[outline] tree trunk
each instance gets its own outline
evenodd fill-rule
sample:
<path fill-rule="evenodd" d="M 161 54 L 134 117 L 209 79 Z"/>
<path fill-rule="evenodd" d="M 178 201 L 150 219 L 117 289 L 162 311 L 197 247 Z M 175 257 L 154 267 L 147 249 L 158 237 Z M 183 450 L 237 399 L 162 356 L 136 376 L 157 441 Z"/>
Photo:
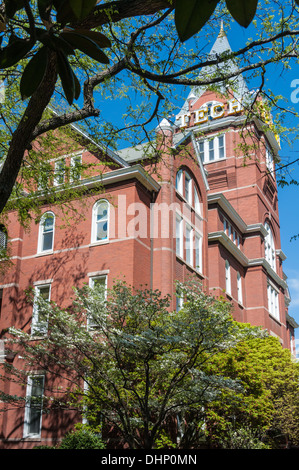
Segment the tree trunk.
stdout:
<path fill-rule="evenodd" d="M 8 152 L 0 174 L 0 213 L 2 212 L 10 196 L 17 179 L 21 166 L 23 160 L 24 154 L 32 140 L 32 134 L 35 128 L 41 120 L 44 111 L 47 107 L 53 94 L 57 77 L 56 66 L 56 55 L 52 51 L 49 56 L 48 65 L 43 80 L 38 88 L 32 96 L 15 132 L 13 133 Z"/>

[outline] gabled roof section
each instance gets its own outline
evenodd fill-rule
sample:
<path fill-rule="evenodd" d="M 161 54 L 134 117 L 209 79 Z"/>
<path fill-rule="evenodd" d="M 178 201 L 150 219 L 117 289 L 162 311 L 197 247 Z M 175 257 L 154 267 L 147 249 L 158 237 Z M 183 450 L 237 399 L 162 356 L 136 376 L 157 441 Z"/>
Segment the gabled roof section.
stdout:
<path fill-rule="evenodd" d="M 229 72 L 233 73 L 238 71 L 238 66 L 234 60 L 230 59 L 230 60 L 210 66 L 203 67 L 197 79 L 206 79 L 215 76 L 219 77 L 224 76 Z M 249 94 L 249 90 L 245 80 L 241 73 L 231 79 L 227 82 L 218 84 L 220 87 L 220 91 L 226 92 L 228 86 L 233 92 L 235 98 L 239 99 L 244 98 L 245 95 Z M 220 60 L 225 54 L 233 52 L 230 45 L 227 37 L 223 29 L 223 23 L 217 38 L 208 56 L 208 60 L 218 59 Z M 194 86 L 191 90 L 181 110 L 178 114 L 178 116 L 189 112 L 189 103 L 190 99 L 193 103 L 209 88 L 206 86 Z"/>

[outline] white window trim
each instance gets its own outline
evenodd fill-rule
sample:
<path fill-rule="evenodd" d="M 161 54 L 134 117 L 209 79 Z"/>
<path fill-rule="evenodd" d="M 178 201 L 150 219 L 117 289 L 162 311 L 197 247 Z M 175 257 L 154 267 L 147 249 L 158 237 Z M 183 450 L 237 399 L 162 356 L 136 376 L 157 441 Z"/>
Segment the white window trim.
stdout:
<path fill-rule="evenodd" d="M 108 275 L 106 274 L 100 274 L 96 275 L 93 275 L 89 277 L 89 287 L 93 289 L 95 280 L 100 279 L 104 279 L 105 283 L 105 292 L 104 290 L 105 301 L 107 298 L 107 291 L 108 279 Z M 96 325 L 93 325 L 88 317 L 87 318 L 87 328 L 93 329 Z"/>
<path fill-rule="evenodd" d="M 195 268 L 197 272 L 202 273 L 203 271 L 203 237 L 197 232 L 195 232 L 195 242 L 194 250 L 195 264 Z M 196 254 L 197 244 L 199 242 L 199 263 L 197 266 Z"/>
<path fill-rule="evenodd" d="M 30 424 L 29 420 L 30 414 L 30 404 L 28 404 L 32 394 L 32 382 L 34 378 L 43 378 L 43 385 L 42 396 L 44 393 L 45 376 L 41 374 L 33 374 L 28 377 L 27 381 L 26 396 L 26 401 L 24 419 L 24 423 L 23 434 L 24 438 L 40 438 L 42 429 L 42 412 L 43 400 L 41 403 L 41 412 L 39 428 L 39 433 L 29 433 L 29 428 Z"/>
<path fill-rule="evenodd" d="M 268 232 L 264 240 L 265 258 L 268 262 L 273 270 L 276 272 L 276 253 L 274 239 L 273 233 L 271 228 L 269 224 L 265 222 L 265 228 Z"/>
<path fill-rule="evenodd" d="M 73 182 L 81 180 L 81 174 L 79 174 L 79 178 L 78 179 L 74 179 L 72 176 L 72 172 L 76 165 L 75 164 L 75 160 L 80 159 L 80 165 L 82 165 L 82 154 L 80 153 L 81 154 L 74 155 L 71 157 L 70 162 L 70 182 Z"/>
<path fill-rule="evenodd" d="M 101 244 L 105 244 L 109 242 L 109 237 L 110 217 L 110 205 L 107 199 L 100 199 L 93 205 L 92 212 L 92 218 L 91 239 L 91 244 L 97 244 L 95 245 Z M 96 239 L 97 227 L 96 214 L 98 205 L 105 202 L 107 205 L 107 236 L 105 239 L 99 240 Z"/>
<path fill-rule="evenodd" d="M 45 287 L 49 287 L 49 295 L 48 299 L 50 302 L 51 296 L 51 283 L 49 282 L 45 282 L 41 283 L 38 281 L 39 282 L 35 284 L 34 291 L 34 298 L 32 315 L 31 332 L 32 337 L 34 335 L 36 331 L 41 330 L 37 327 L 40 323 L 38 319 L 38 307 L 36 303 L 36 300 L 40 294 L 40 292 L 41 288 Z M 45 321 L 45 325 L 41 334 L 46 335 L 48 330 L 48 321 Z"/>
<path fill-rule="evenodd" d="M 185 251 L 186 253 L 185 260 L 187 264 L 193 267 L 194 265 L 194 249 L 193 251 L 194 245 L 193 239 L 194 235 L 194 231 L 192 227 L 192 226 L 187 223 L 185 223 L 185 241 L 186 239 L 185 246 Z M 189 240 L 189 246 L 187 246 L 188 242 L 187 235 L 187 231 L 190 235 Z M 187 253 L 189 253 L 190 259 L 187 259 Z"/>
<path fill-rule="evenodd" d="M 231 269 L 230 264 L 228 260 L 226 260 L 225 263 L 225 289 L 227 294 L 231 296 Z"/>
<path fill-rule="evenodd" d="M 184 194 L 186 201 L 191 205 L 189 206 L 193 206 L 193 180 L 189 173 L 186 171 L 184 172 L 185 180 L 185 194 Z M 186 195 L 187 183 L 189 192 L 188 197 Z M 188 180 L 188 184 L 187 182 Z"/>
<path fill-rule="evenodd" d="M 65 158 L 61 158 L 57 160 L 56 159 L 54 166 L 54 186 L 58 186 L 64 184 L 65 182 L 66 166 L 66 162 Z M 58 181 L 58 179 L 62 174 L 63 176 L 63 181 L 61 182 Z M 62 162 L 63 164 L 63 172 L 60 168 L 59 170 L 58 168 Z"/>
<path fill-rule="evenodd" d="M 203 163 L 207 164 L 208 163 L 213 163 L 216 161 L 221 161 L 226 159 L 226 140 L 224 132 L 219 134 L 219 133 L 210 136 L 204 139 L 201 139 L 198 141 L 198 148 L 201 155 L 203 154 Z M 221 159 L 219 156 L 219 137 L 223 137 L 224 153 L 224 155 Z M 213 141 L 214 157 L 213 161 L 209 159 L 209 148 L 210 146 L 209 142 L 210 142 Z M 202 141 L 203 145 L 203 152 L 200 151 L 200 145 L 199 145 Z"/>
<path fill-rule="evenodd" d="M 175 230 L 176 238 L 176 255 L 183 259 L 183 254 L 184 256 L 183 249 L 183 218 L 178 214 L 176 214 L 176 225 Z M 179 247 L 178 244 L 178 238 L 179 240 Z M 179 231 L 178 229 L 179 226 Z M 178 236 L 179 234 L 179 238 Z"/>
<path fill-rule="evenodd" d="M 269 279 L 268 280 L 267 287 L 268 307 L 269 314 L 276 320 L 280 322 L 280 318 L 279 299 L 279 290 L 271 283 Z"/>
<path fill-rule="evenodd" d="M 43 214 L 39 224 L 38 244 L 38 252 L 39 254 L 43 254 L 52 253 L 53 251 L 54 246 L 55 228 L 55 215 L 52 211 L 48 211 Z M 46 219 L 49 214 L 53 217 L 53 228 L 52 245 L 51 249 L 46 250 L 42 250 L 43 242 L 43 236 L 44 232 L 43 225 L 44 220 Z"/>

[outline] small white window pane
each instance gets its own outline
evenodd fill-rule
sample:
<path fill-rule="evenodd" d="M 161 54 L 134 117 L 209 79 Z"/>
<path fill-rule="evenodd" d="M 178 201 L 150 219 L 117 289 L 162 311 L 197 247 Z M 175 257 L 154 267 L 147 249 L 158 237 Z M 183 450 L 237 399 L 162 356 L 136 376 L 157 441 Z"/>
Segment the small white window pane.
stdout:
<path fill-rule="evenodd" d="M 224 137 L 223 135 L 218 137 L 218 147 L 219 159 L 221 159 L 225 158 L 225 154 L 224 141 Z"/>
<path fill-rule="evenodd" d="M 192 180 L 188 173 L 185 173 L 185 198 L 191 205 L 192 203 Z"/>
<path fill-rule="evenodd" d="M 213 161 L 215 159 L 214 148 L 214 139 L 210 139 L 209 142 L 209 161 Z"/>
<path fill-rule="evenodd" d="M 176 217 L 176 254 L 181 257 L 182 257 L 182 218 L 180 217 Z"/>
<path fill-rule="evenodd" d="M 193 232 L 191 227 L 187 225 L 186 226 L 186 262 L 191 265 L 193 266 L 192 245 L 192 234 Z"/>
<path fill-rule="evenodd" d="M 176 189 L 181 195 L 183 192 L 183 172 L 184 171 L 180 170 L 177 172 L 176 179 Z"/>

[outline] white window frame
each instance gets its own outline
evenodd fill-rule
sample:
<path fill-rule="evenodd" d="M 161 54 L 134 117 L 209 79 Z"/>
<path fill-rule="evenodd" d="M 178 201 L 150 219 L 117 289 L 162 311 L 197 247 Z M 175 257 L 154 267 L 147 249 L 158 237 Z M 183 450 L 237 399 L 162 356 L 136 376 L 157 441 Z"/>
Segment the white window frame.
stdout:
<path fill-rule="evenodd" d="M 82 154 L 77 154 L 79 155 L 74 155 L 71 157 L 70 164 L 70 182 L 75 182 L 80 180 L 81 178 L 81 172 L 79 173 L 78 171 L 78 175 L 74 178 L 74 173 L 75 173 L 74 169 L 75 169 L 77 165 L 76 162 L 78 159 L 80 162 L 79 164 L 81 167 L 82 163 Z"/>
<path fill-rule="evenodd" d="M 214 135 L 207 138 L 199 140 L 198 145 L 200 155 L 202 159 L 203 163 L 212 163 L 216 161 L 220 161 L 225 160 L 226 156 L 226 144 L 225 133 Z M 220 148 L 223 148 L 223 152 L 224 156 L 220 158 Z M 223 136 L 223 146 L 220 147 L 219 142 Z M 213 157 L 211 160 L 210 156 L 213 151 Z M 199 145 L 203 142 L 203 146 Z"/>
<path fill-rule="evenodd" d="M 91 243 L 96 244 L 106 243 L 109 242 L 109 235 L 110 215 L 110 206 L 109 202 L 105 199 L 99 199 L 94 205 L 92 211 L 92 220 L 91 239 Z M 107 206 L 107 233 L 106 237 L 101 239 L 97 240 L 97 210 L 99 205 L 101 205 L 102 204 L 106 204 Z"/>
<path fill-rule="evenodd" d="M 265 258 L 268 262 L 273 270 L 276 272 L 276 253 L 274 239 L 273 233 L 271 227 L 266 221 L 265 225 L 266 231 L 267 229 L 267 234 L 264 240 Z"/>
<path fill-rule="evenodd" d="M 104 294 L 104 300 L 106 300 L 107 296 L 107 292 L 108 278 L 107 274 L 100 274 L 96 275 L 93 275 L 89 277 L 89 287 L 92 288 L 93 288 L 96 280 L 104 280 L 105 287 Z M 92 324 L 91 319 L 87 317 L 87 327 L 90 329 L 96 328 L 97 325 L 96 324 Z"/>
<path fill-rule="evenodd" d="M 268 279 L 267 289 L 268 305 L 269 314 L 277 320 L 280 321 L 279 297 L 279 292 L 272 284 Z"/>
<path fill-rule="evenodd" d="M 176 228 L 175 226 L 176 232 L 176 255 L 180 257 L 181 258 L 183 258 L 183 218 L 178 214 L 176 214 Z"/>
<path fill-rule="evenodd" d="M 181 296 L 176 296 L 176 312 L 178 312 L 182 309 L 184 301 L 183 297 Z"/>
<path fill-rule="evenodd" d="M 55 161 L 54 168 L 54 186 L 58 186 L 64 184 L 65 180 L 66 168 L 66 162 L 65 158 L 58 159 L 60 160 Z"/>
<path fill-rule="evenodd" d="M 28 377 L 27 381 L 26 396 L 26 400 L 24 418 L 24 425 L 23 434 L 25 438 L 40 438 L 42 429 L 42 417 L 43 399 L 45 379 L 45 376 L 40 374 L 33 374 Z M 32 391 L 34 379 L 42 379 L 42 383 L 41 404 L 40 410 L 39 431 L 35 433 L 30 432 L 30 427 L 32 423 L 31 420 L 31 415 L 32 407 L 31 405 Z"/>
<path fill-rule="evenodd" d="M 195 268 L 198 272 L 202 273 L 203 266 L 202 265 L 202 252 L 203 244 L 202 242 L 203 238 L 199 233 L 195 232 L 195 238 L 194 243 L 195 245 L 194 250 L 195 264 Z M 197 255 L 198 252 L 198 257 Z"/>
<path fill-rule="evenodd" d="M 227 294 L 231 295 L 231 268 L 230 264 L 228 260 L 226 260 L 225 263 L 225 289 Z"/>
<path fill-rule="evenodd" d="M 177 172 L 176 176 L 175 185 L 176 191 L 180 193 L 182 196 L 183 192 L 183 179 L 184 173 L 182 169 L 179 169 Z"/>
<path fill-rule="evenodd" d="M 239 272 L 237 272 L 237 284 L 238 302 L 239 304 L 243 305 L 243 300 L 242 283 L 242 278 Z"/>
<path fill-rule="evenodd" d="M 193 201 L 192 200 L 193 186 L 193 182 L 192 178 L 187 171 L 184 172 L 185 180 L 185 191 L 184 196 L 188 203 L 192 206 Z"/>
<path fill-rule="evenodd" d="M 266 157 L 266 165 L 270 173 L 273 174 L 274 168 L 274 160 L 273 153 L 270 148 L 268 144 L 266 144 L 266 151 L 265 149 Z"/>
<path fill-rule="evenodd" d="M 193 229 L 191 225 L 187 223 L 185 223 L 185 259 L 186 263 L 193 267 L 194 265 L 193 258 L 194 260 L 193 251 Z"/>
<path fill-rule="evenodd" d="M 49 289 L 48 299 L 46 300 L 50 301 L 51 297 L 51 283 L 49 282 L 45 282 L 45 283 L 37 285 L 35 285 L 34 290 L 34 297 L 32 317 L 31 330 L 31 334 L 32 336 L 36 334 L 36 333 L 40 333 L 40 335 L 46 335 L 48 330 L 48 320 L 44 320 L 43 322 L 40 321 L 39 316 L 39 311 L 38 307 L 37 302 L 38 297 L 41 295 L 41 291 L 44 287 Z"/>
<path fill-rule="evenodd" d="M 53 252 L 54 243 L 55 229 L 55 215 L 53 212 L 49 211 L 45 213 L 44 213 L 40 221 L 39 225 L 38 246 L 38 253 L 49 253 Z M 52 241 L 52 245 L 51 248 L 47 249 L 43 249 L 45 231 L 44 228 L 44 223 L 48 216 L 52 217 L 53 219 Z"/>

